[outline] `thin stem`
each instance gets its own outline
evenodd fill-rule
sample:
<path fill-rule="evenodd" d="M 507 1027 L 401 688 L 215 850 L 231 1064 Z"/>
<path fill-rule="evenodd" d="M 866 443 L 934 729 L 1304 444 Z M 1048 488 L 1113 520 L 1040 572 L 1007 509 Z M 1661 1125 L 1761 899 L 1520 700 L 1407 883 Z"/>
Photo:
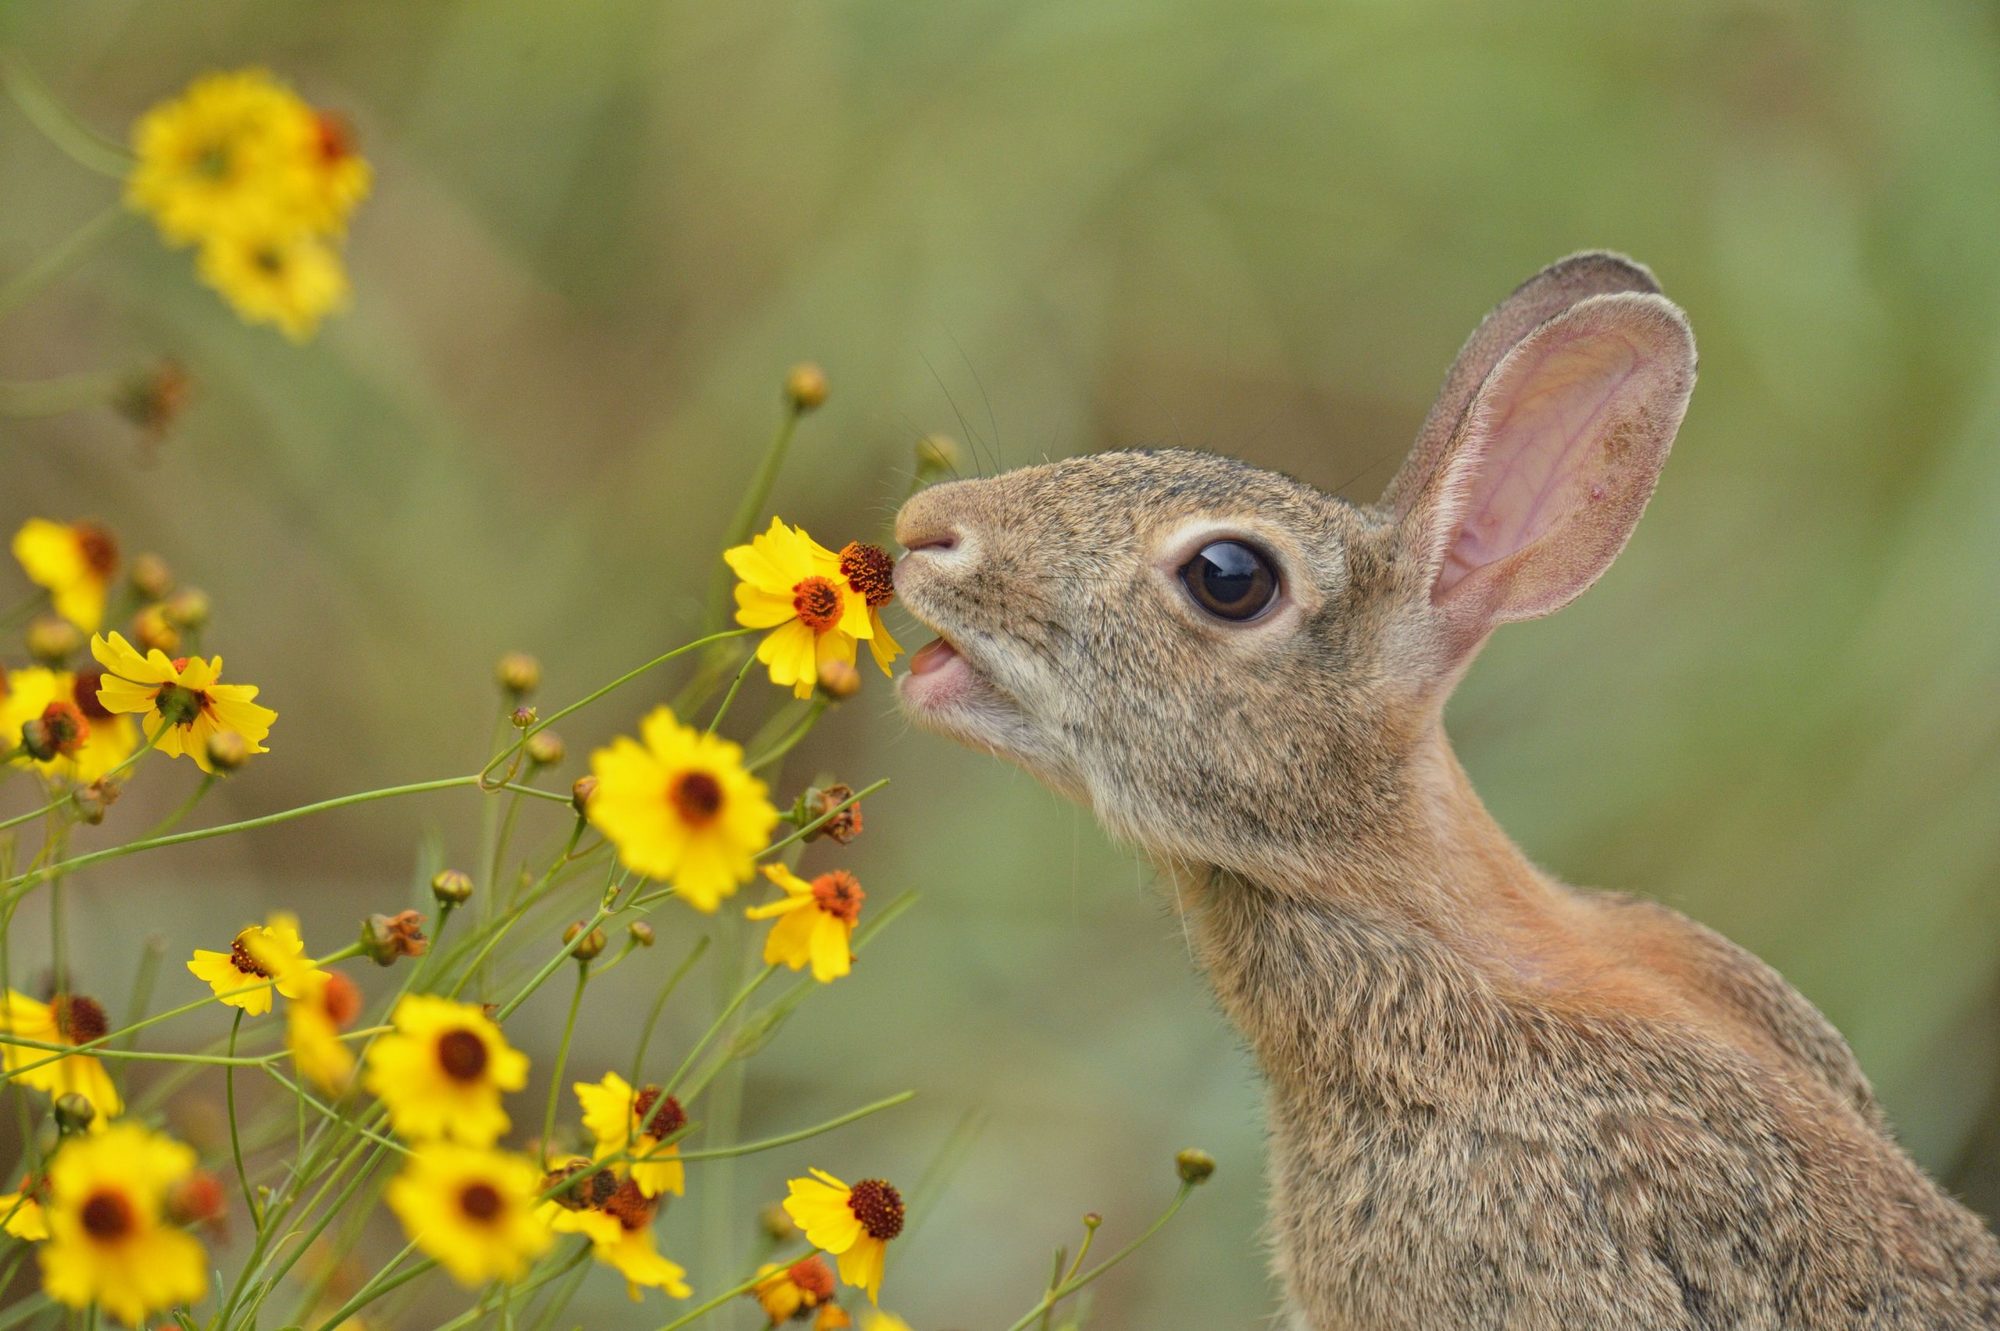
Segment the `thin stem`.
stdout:
<path fill-rule="evenodd" d="M 706 729 L 706 734 L 713 735 L 726 715 L 751 667 L 756 664 L 756 655 L 748 655 L 737 671 L 716 710 L 710 720 Z"/>
<path fill-rule="evenodd" d="M 658 1331 L 678 1331 L 751 1290 L 765 1277 L 762 1273 L 754 1273 L 735 1286 L 715 1296 L 661 1327 Z M 815 1250 L 810 1248 L 778 1263 L 782 1266 L 791 1266 L 813 1254 Z"/>
<path fill-rule="evenodd" d="M 1170 1221 L 1185 1202 L 1195 1185 L 1183 1182 L 1174 1199 L 1157 1220 L 1129 1244 L 1083 1275 L 1067 1281 L 1047 1293 L 1043 1300 L 1010 1327 L 1007 1331 L 1024 1331 L 1050 1307 L 1094 1281 L 1138 1250 Z"/>
<path fill-rule="evenodd" d="M 747 764 L 747 770 L 753 773 L 760 771 L 779 761 L 811 732 L 829 705 L 824 695 L 814 697 L 805 716 L 770 749 Z"/>
<path fill-rule="evenodd" d="M 732 548 L 748 541 L 773 489 L 802 413 L 797 404 L 788 402 L 778 428 L 759 465 L 726 531 L 724 549 Z M 726 563 L 720 563 L 712 580 L 707 611 L 710 627 L 720 625 L 724 620 L 727 608 L 727 594 L 732 574 Z"/>
<path fill-rule="evenodd" d="M 579 960 L 577 964 L 577 979 L 558 1048 L 549 1086 L 541 1137 L 541 1155 L 544 1170 L 548 1168 L 557 1107 L 567 1059 L 590 970 L 589 963 Z"/>
<path fill-rule="evenodd" d="M 35 819 L 59 809 L 73 799 L 75 791 L 65 790 L 60 797 L 47 803 L 41 807 L 0 822 L 1 831 Z M 125 759 L 104 774 L 104 779 L 118 776 L 130 768 L 155 747 L 158 735 L 148 736 L 146 743 Z"/>
<path fill-rule="evenodd" d="M 760 1140 L 723 1147 L 681 1153 L 676 1157 L 684 1162 L 740 1157 L 793 1144 L 821 1135 L 882 1111 L 899 1106 L 915 1098 L 916 1092 L 912 1090 L 898 1093 L 811 1127 Z"/>
<path fill-rule="evenodd" d="M 246 1213 L 260 1229 L 262 1223 L 255 1197 L 248 1180 L 241 1143 L 235 1090 L 234 1065 L 225 1071 L 225 1094 L 229 1132 L 234 1166 L 246 1204 Z M 237 1040 L 244 1014 L 243 1009 L 237 1009 L 231 1029 L 228 1047 L 229 1056 L 234 1059 Z"/>
<path fill-rule="evenodd" d="M 124 178 L 134 164 L 128 153 L 83 123 L 64 107 L 21 59 L 11 53 L 0 54 L 0 79 L 11 98 L 27 117 L 57 148 L 83 168 L 114 178 Z"/>
<path fill-rule="evenodd" d="M 114 204 L 83 224 L 59 245 L 0 287 L 0 317 L 10 314 L 46 287 L 80 266 L 115 237 L 129 216 L 122 204 Z"/>
<path fill-rule="evenodd" d="M 709 938 L 705 935 L 697 939 L 685 958 L 671 975 L 654 1000 L 642 1029 L 633 1058 L 629 1083 L 635 1086 L 640 1085 L 647 1051 L 657 1024 L 668 1000 L 685 976 L 690 972 L 709 946 Z"/>
<path fill-rule="evenodd" d="M 125 1024 L 128 1028 L 141 1019 L 150 1003 L 165 949 L 165 941 L 158 935 L 151 935 L 144 942 L 140 962 L 136 971 L 126 1011 Z M 130 1048 L 129 1039 L 124 1047 Z"/>
<path fill-rule="evenodd" d="M 83 408 L 109 404 L 127 377 L 121 371 L 103 370 L 77 373 L 41 380 L 0 382 L 0 417 L 23 419 L 58 416 Z"/>
<path fill-rule="evenodd" d="M 350 1299 L 319 1325 L 316 1331 L 331 1331 L 373 1300 L 427 1273 L 438 1265 L 435 1260 L 426 1258 L 408 1270 L 391 1276 L 390 1272 L 414 1251 L 416 1245 L 412 1242 L 405 1247 Z"/>
<path fill-rule="evenodd" d="M 188 798 L 147 831 L 146 837 L 164 836 L 180 823 L 195 809 L 216 783 L 217 776 L 205 772 L 202 778 Z"/>
<path fill-rule="evenodd" d="M 699 1057 L 720 1033 L 734 1015 L 762 985 L 776 973 L 778 967 L 774 964 L 765 967 L 737 992 L 690 1050 L 676 1070 L 662 1086 L 662 1096 L 669 1095 L 678 1087 Z"/>

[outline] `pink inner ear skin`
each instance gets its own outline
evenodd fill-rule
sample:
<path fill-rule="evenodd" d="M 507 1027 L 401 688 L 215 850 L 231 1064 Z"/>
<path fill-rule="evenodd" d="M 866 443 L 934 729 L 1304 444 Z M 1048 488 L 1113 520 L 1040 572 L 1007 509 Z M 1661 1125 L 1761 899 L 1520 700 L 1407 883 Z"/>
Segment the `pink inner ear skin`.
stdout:
<path fill-rule="evenodd" d="M 1482 419 L 1468 420 L 1466 427 L 1486 435 L 1482 461 L 1469 487 L 1458 533 L 1447 551 L 1432 591 L 1435 602 L 1475 570 L 1496 564 L 1530 545 L 1554 527 L 1602 476 L 1604 461 L 1597 426 L 1623 387 L 1641 370 L 1641 350 L 1624 336 L 1585 330 L 1552 343 L 1527 363 L 1505 366 L 1507 382 Z"/>

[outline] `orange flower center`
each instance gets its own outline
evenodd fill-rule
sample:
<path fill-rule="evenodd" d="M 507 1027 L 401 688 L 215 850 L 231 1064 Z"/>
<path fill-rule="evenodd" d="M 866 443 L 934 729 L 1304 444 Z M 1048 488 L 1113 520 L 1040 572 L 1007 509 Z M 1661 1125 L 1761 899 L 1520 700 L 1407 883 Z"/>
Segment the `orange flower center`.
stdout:
<path fill-rule="evenodd" d="M 884 1241 L 896 1238 L 904 1226 L 905 1206 L 898 1190 L 884 1180 L 867 1179 L 854 1184 L 847 1203 L 869 1237 Z"/>
<path fill-rule="evenodd" d="M 86 1198 L 80 1210 L 80 1217 L 83 1228 L 91 1237 L 103 1242 L 113 1242 L 131 1233 L 137 1226 L 137 1218 L 130 1200 L 120 1191 L 106 1188 L 95 1191 Z"/>
<path fill-rule="evenodd" d="M 467 1219 L 480 1224 L 491 1224 L 499 1217 L 504 1207 L 504 1200 L 496 1187 L 486 1181 L 474 1181 L 462 1187 L 458 1196 L 458 1204 L 461 1212 Z"/>
<path fill-rule="evenodd" d="M 72 702 L 59 699 L 48 703 L 39 718 L 45 743 L 54 753 L 65 756 L 73 756 L 89 738 L 90 725 L 80 709 Z"/>
<path fill-rule="evenodd" d="M 539 1189 L 544 1193 L 551 1193 L 551 1199 L 564 1208 L 573 1211 L 601 1208 L 617 1190 L 618 1179 L 608 1171 L 593 1169 L 591 1162 L 579 1158 L 545 1175 Z"/>
<path fill-rule="evenodd" d="M 100 580 L 108 580 L 118 565 L 118 545 L 108 529 L 94 523 L 78 523 L 73 529 L 83 561 Z"/>
<path fill-rule="evenodd" d="M 803 1293 L 816 1301 L 824 1301 L 832 1298 L 835 1292 L 834 1277 L 824 1260 L 816 1254 L 796 1263 L 788 1269 L 786 1274 L 789 1281 Z"/>
<path fill-rule="evenodd" d="M 232 966 L 242 974 L 262 978 L 270 978 L 271 972 L 257 960 L 244 940 L 250 935 L 246 932 L 237 936 L 232 945 L 230 955 Z"/>
<path fill-rule="evenodd" d="M 88 718 L 95 720 L 109 719 L 113 714 L 102 704 L 97 695 L 103 683 L 104 672 L 100 670 L 78 671 L 75 676 L 72 688 L 72 700 L 80 712 Z"/>
<path fill-rule="evenodd" d="M 102 1006 L 87 996 L 58 994 L 51 1001 L 51 1012 L 59 1035 L 67 1043 L 74 1045 L 87 1044 L 104 1036 L 108 1030 L 108 1021 Z"/>
<path fill-rule="evenodd" d="M 702 828 L 715 821 L 722 809 L 725 797 L 722 785 L 714 775 L 705 771 L 693 770 L 676 774 L 668 789 L 668 800 L 685 824 L 692 828 Z"/>
<path fill-rule="evenodd" d="M 489 1064 L 489 1054 L 486 1043 L 476 1032 L 460 1028 L 448 1031 L 439 1036 L 436 1043 L 436 1055 L 439 1066 L 446 1076 L 459 1083 L 470 1083 L 479 1079 Z"/>
<path fill-rule="evenodd" d="M 841 596 L 839 588 L 830 580 L 815 574 L 800 581 L 793 587 L 793 605 L 799 621 L 818 635 L 832 629 L 839 621 L 841 613 Z"/>
<path fill-rule="evenodd" d="M 818 909 L 851 926 L 857 921 L 866 895 L 858 881 L 851 873 L 843 870 L 836 870 L 817 876 L 811 883 L 813 897 Z"/>
<path fill-rule="evenodd" d="M 634 1113 L 643 1133 L 656 1139 L 664 1139 L 685 1126 L 688 1120 L 685 1110 L 676 1097 L 662 1094 L 662 1087 L 649 1084 L 640 1089 L 634 1100 Z"/>
<path fill-rule="evenodd" d="M 321 110 L 315 116 L 316 148 L 322 162 L 331 166 L 354 153 L 354 136 L 351 124 L 339 113 Z"/>
<path fill-rule="evenodd" d="M 871 608 L 878 608 L 894 598 L 893 576 L 894 562 L 884 550 L 871 544 L 851 542 L 841 550 L 839 557 L 841 571 L 855 591 L 862 595 Z"/>
<path fill-rule="evenodd" d="M 321 1005 L 326 1016 L 336 1027 L 345 1028 L 359 1016 L 363 1003 L 362 995 L 354 981 L 341 972 L 331 972 L 322 990 Z"/>
<path fill-rule="evenodd" d="M 630 1232 L 644 1228 L 650 1221 L 657 1206 L 655 1201 L 646 1197 L 634 1180 L 627 1178 L 621 1182 L 610 1198 L 601 1204 L 600 1209 L 617 1220 L 625 1231 Z"/>

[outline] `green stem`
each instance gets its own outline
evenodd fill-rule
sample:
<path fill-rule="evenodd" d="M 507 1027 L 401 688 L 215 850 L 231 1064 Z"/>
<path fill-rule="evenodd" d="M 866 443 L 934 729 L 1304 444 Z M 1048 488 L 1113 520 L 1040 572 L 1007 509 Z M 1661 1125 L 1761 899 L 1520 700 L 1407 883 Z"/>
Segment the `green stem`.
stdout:
<path fill-rule="evenodd" d="M 753 1289 L 765 1277 L 759 1272 L 748 1277 L 735 1286 L 715 1296 L 661 1327 L 658 1331 L 678 1331 Z M 808 1249 L 777 1263 L 782 1266 L 790 1266 L 813 1254 L 814 1249 Z"/>
<path fill-rule="evenodd" d="M 662 1096 L 672 1094 L 684 1079 L 699 1057 L 721 1032 L 729 1021 L 758 989 L 776 973 L 778 967 L 774 964 L 765 967 L 737 992 L 694 1045 L 674 1072 L 662 1086 Z"/>
<path fill-rule="evenodd" d="M 1051 1306 L 1091 1283 L 1134 1253 L 1164 1227 L 1184 1204 L 1194 1185 L 1184 1181 L 1174 1199 L 1158 1219 L 1129 1244 L 1083 1275 L 1065 1282 L 1045 1295 L 1043 1300 L 1010 1327 L 1007 1331 L 1024 1331 Z"/>
<path fill-rule="evenodd" d="M 697 939 L 685 958 L 671 975 L 654 1000 L 642 1029 L 633 1058 L 629 1083 L 635 1086 L 641 1085 L 646 1054 L 656 1026 L 671 995 L 709 947 L 709 938 L 705 935 Z"/>
<path fill-rule="evenodd" d="M 577 964 L 577 979 L 557 1052 L 546 1102 L 541 1139 L 541 1157 L 544 1170 L 548 1169 L 557 1108 L 567 1059 L 590 970 L 589 963 L 579 960 Z"/>
<path fill-rule="evenodd" d="M 779 761 L 809 734 L 829 705 L 827 700 L 822 694 L 814 697 L 804 718 L 770 749 L 747 764 L 747 770 L 753 773 L 760 771 Z"/>
<path fill-rule="evenodd" d="M 217 781 L 215 774 L 205 773 L 188 798 L 147 831 L 146 837 L 164 836 L 185 819 L 199 804 Z"/>
<path fill-rule="evenodd" d="M 705 733 L 713 735 L 728 712 L 752 666 L 756 664 L 756 658 L 754 654 L 747 656 L 733 678 L 725 694 L 708 724 Z"/>
<path fill-rule="evenodd" d="M 913 1099 L 917 1093 L 913 1090 L 898 1093 L 811 1127 L 760 1140 L 723 1147 L 681 1153 L 677 1159 L 687 1162 L 740 1157 L 786 1146 L 821 1135 L 882 1111 L 899 1106 Z"/>
<path fill-rule="evenodd" d="M 255 1197 L 248 1180 L 241 1143 L 235 1090 L 234 1069 L 233 1063 L 225 1072 L 225 1093 L 228 1123 L 234 1166 L 246 1204 L 246 1213 L 260 1230 L 262 1223 Z M 231 1029 L 228 1047 L 229 1055 L 233 1061 L 239 1031 L 244 1015 L 244 1011 L 238 1008 Z"/>
<path fill-rule="evenodd" d="M 729 549 L 749 541 L 774 487 L 802 413 L 796 405 L 788 402 L 779 426 L 750 483 L 726 532 L 724 548 Z M 718 626 L 726 620 L 727 596 L 733 574 L 725 562 L 718 561 L 719 565 L 713 578 L 709 595 L 707 611 L 710 627 Z"/>
<path fill-rule="evenodd" d="M 77 373 L 44 380 L 0 382 L 0 417 L 23 419 L 58 416 L 84 408 L 108 404 L 114 399 L 126 377 L 123 372 L 106 370 Z"/>
<path fill-rule="evenodd" d="M 83 224 L 59 245 L 0 287 L 0 318 L 11 313 L 42 290 L 86 261 L 115 237 L 128 216 L 122 204 L 114 204 Z"/>
<path fill-rule="evenodd" d="M 333 1331 L 360 1309 L 377 1298 L 427 1273 L 438 1265 L 435 1260 L 426 1258 L 408 1270 L 391 1276 L 390 1272 L 415 1250 L 413 1242 L 406 1246 L 350 1299 L 318 1326 L 317 1331 Z"/>
<path fill-rule="evenodd" d="M 21 59 L 10 52 L 0 55 L 0 82 L 27 119 L 70 159 L 86 169 L 114 178 L 124 178 L 133 169 L 133 158 L 119 145 L 113 143 L 79 120 L 62 105 Z"/>

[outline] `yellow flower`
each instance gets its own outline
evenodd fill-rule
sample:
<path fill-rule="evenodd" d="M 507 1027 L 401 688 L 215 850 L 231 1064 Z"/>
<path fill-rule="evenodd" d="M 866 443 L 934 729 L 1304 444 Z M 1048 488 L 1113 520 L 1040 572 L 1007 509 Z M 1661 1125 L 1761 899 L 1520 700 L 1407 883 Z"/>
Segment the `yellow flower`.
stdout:
<path fill-rule="evenodd" d="M 28 1242 L 42 1242 L 49 1237 L 45 1206 L 47 1189 L 46 1179 L 38 1179 L 31 1175 L 23 1178 L 18 1192 L 0 1195 L 0 1231 Z"/>
<path fill-rule="evenodd" d="M 814 1254 L 788 1266 L 767 1263 L 759 1267 L 758 1275 L 764 1277 L 750 1291 L 774 1327 L 795 1319 L 804 1320 L 803 1313 L 831 1302 L 835 1296 L 834 1274 L 821 1256 Z"/>
<path fill-rule="evenodd" d="M 864 1331 L 913 1331 L 903 1319 L 890 1313 L 874 1311 L 867 1322 Z"/>
<path fill-rule="evenodd" d="M 585 1128 L 594 1135 L 596 1159 L 624 1155 L 629 1173 L 645 1196 L 652 1197 L 667 1192 L 682 1196 L 686 1182 L 677 1144 L 659 1145 L 687 1124 L 687 1115 L 676 1097 L 663 1095 L 661 1087 L 650 1084 L 635 1090 L 616 1072 L 607 1074 L 597 1083 L 573 1082 Z"/>
<path fill-rule="evenodd" d="M 122 1113 L 122 1101 L 100 1059 L 86 1053 L 55 1057 L 44 1048 L 0 1042 L 0 1067 L 11 1076 L 54 1097 L 73 1092 L 85 1097 L 96 1110 L 98 1125 Z M 13 1036 L 42 1043 L 74 1046 L 89 1043 L 106 1035 L 109 1025 L 101 1005 L 87 996 L 59 994 L 46 1004 L 9 989 L 0 1001 L 0 1037 Z"/>
<path fill-rule="evenodd" d="M 477 1146 L 490 1146 L 510 1125 L 501 1103 L 502 1092 L 520 1090 L 527 1082 L 528 1058 L 509 1046 L 498 1026 L 477 1006 L 429 995 L 407 995 L 399 1001 L 391 1017 L 395 1030 L 378 1038 L 368 1052 L 365 1087 L 386 1105 L 394 1131 L 411 1139 L 449 1138 Z"/>
<path fill-rule="evenodd" d="M 266 925 L 249 927 L 237 934 L 228 953 L 196 949 L 186 968 L 209 985 L 218 999 L 251 1015 L 262 1015 L 271 1009 L 273 988 L 291 1000 L 302 997 L 311 976 L 324 974 L 306 958 L 304 943 L 298 931 L 296 917 L 282 912 L 272 915 Z"/>
<path fill-rule="evenodd" d="M 0 754 L 20 746 L 22 724 L 41 716 L 50 703 L 69 702 L 77 707 L 90 731 L 75 755 L 57 755 L 43 761 L 24 754 L 14 759 L 15 766 L 35 768 L 45 779 L 82 785 L 91 783 L 123 764 L 138 748 L 138 731 L 129 717 L 111 715 L 96 698 L 102 675 L 96 670 L 75 674 L 35 666 L 8 672 L 0 689 Z"/>
<path fill-rule="evenodd" d="M 851 542 L 839 551 L 838 560 L 841 573 L 854 593 L 862 597 L 866 605 L 871 633 L 867 638 L 873 659 L 886 676 L 890 672 L 891 663 L 901 652 L 901 647 L 889 633 L 881 618 L 881 608 L 894 598 L 893 573 L 894 561 L 881 547 L 861 542 Z"/>
<path fill-rule="evenodd" d="M 815 980 L 826 984 L 849 973 L 851 966 L 851 937 L 866 894 L 852 874 L 838 869 L 807 882 L 779 864 L 765 867 L 764 874 L 787 893 L 781 900 L 745 910 L 750 919 L 778 919 L 765 940 L 763 956 L 768 965 L 783 964 L 796 971 L 810 963 Z"/>
<path fill-rule="evenodd" d="M 584 1234 L 591 1242 L 593 1258 L 615 1269 L 626 1278 L 629 1298 L 639 1302 L 644 1288 L 660 1288 L 673 1298 L 685 1298 L 692 1295 L 683 1268 L 658 1252 L 651 1225 L 659 1202 L 646 1196 L 632 1179 L 626 1178 L 593 1205 L 591 1197 L 544 1201 L 538 1213 L 544 1224 L 556 1232 Z M 597 1174 L 592 1181 L 611 1177 L 607 1174 Z M 543 1181 L 545 1190 L 553 1179 Z"/>
<path fill-rule="evenodd" d="M 248 225 L 307 225 L 305 188 L 318 137 L 317 121 L 310 107 L 266 71 L 252 69 L 199 77 L 180 97 L 154 106 L 136 122 L 132 136 L 136 165 L 127 185 L 128 204 L 152 215 L 163 236 L 174 244 L 189 244 Z"/>
<path fill-rule="evenodd" d="M 170 658 L 157 649 L 143 656 L 115 631 L 108 638 L 93 636 L 91 651 L 106 673 L 97 697 L 109 712 L 140 715 L 144 733 L 163 754 L 189 756 L 206 774 L 214 771 L 208 753 L 208 740 L 220 733 L 234 733 L 244 740 L 249 753 L 268 752 L 262 743 L 278 713 L 253 701 L 259 692 L 257 686 L 219 683 L 222 658 Z"/>
<path fill-rule="evenodd" d="M 516 1281 L 556 1238 L 535 1212 L 540 1173 L 529 1159 L 512 1153 L 437 1142 L 418 1149 L 402 1172 L 389 1184 L 385 1198 L 411 1239 L 462 1284 L 471 1288 L 489 1280 Z"/>
<path fill-rule="evenodd" d="M 744 770 L 740 745 L 679 724 L 669 709 L 661 706 L 641 721 L 641 742 L 623 736 L 591 756 L 597 785 L 586 806 L 590 820 L 615 845 L 625 866 L 648 877 L 670 881 L 679 895 L 698 910 L 709 913 L 753 873 L 755 856 L 764 846 L 779 816 L 767 797 L 767 786 Z"/>
<path fill-rule="evenodd" d="M 312 135 L 304 160 L 303 219 L 310 229 L 334 235 L 342 234 L 352 210 L 367 197 L 372 185 L 372 171 L 368 162 L 357 153 L 352 124 L 335 112 L 318 111 L 313 114 Z"/>
<path fill-rule="evenodd" d="M 358 1014 L 362 997 L 352 981 L 338 972 L 311 972 L 303 974 L 300 995 L 286 1006 L 286 1043 L 299 1074 L 325 1093 L 336 1097 L 345 1093 L 351 1083 L 356 1061 L 350 1046 L 340 1038 L 341 1029 Z"/>
<path fill-rule="evenodd" d="M 135 1123 L 119 1123 L 98 1134 L 67 1140 L 52 1158 L 49 1170 L 50 1198 L 47 1215 L 50 1238 L 38 1253 L 45 1291 L 57 1302 L 78 1309 L 95 1303 L 114 1318 L 137 1327 L 154 1313 L 200 1300 L 207 1291 L 206 1261 L 202 1246 L 188 1234 L 164 1222 L 162 1213 L 169 1190 L 195 1168 L 194 1152 Z"/>
<path fill-rule="evenodd" d="M 884 1180 L 865 1179 L 850 1188 L 832 1175 L 814 1168 L 811 1179 L 790 1179 L 784 1208 L 812 1245 L 837 1256 L 842 1281 L 866 1291 L 872 1304 L 878 1302 L 887 1242 L 896 1238 L 903 1228 L 906 1208 L 899 1192 Z"/>
<path fill-rule="evenodd" d="M 773 518 L 770 528 L 749 543 L 726 550 L 724 558 L 740 580 L 735 588 L 736 622 L 744 627 L 773 629 L 759 642 L 755 658 L 767 665 L 773 683 L 792 687 L 797 698 L 809 698 L 823 668 L 831 662 L 853 665 L 859 640 L 872 638 L 875 629 L 866 597 L 855 589 L 842 569 L 841 558 L 813 541 L 805 531 Z"/>
<path fill-rule="evenodd" d="M 223 295 L 246 323 L 272 323 L 292 342 L 302 343 L 312 338 L 324 316 L 344 310 L 351 296 L 348 279 L 339 255 L 325 241 L 309 233 L 272 228 L 260 231 L 244 230 L 217 233 L 202 243 L 196 269 L 204 281 Z"/>
<path fill-rule="evenodd" d="M 49 591 L 55 611 L 86 633 L 95 632 L 102 623 L 108 587 L 118 567 L 119 557 L 115 540 L 105 528 L 93 523 L 62 524 L 43 519 L 30 519 L 17 531 L 12 542 L 12 552 L 30 580 Z"/>

